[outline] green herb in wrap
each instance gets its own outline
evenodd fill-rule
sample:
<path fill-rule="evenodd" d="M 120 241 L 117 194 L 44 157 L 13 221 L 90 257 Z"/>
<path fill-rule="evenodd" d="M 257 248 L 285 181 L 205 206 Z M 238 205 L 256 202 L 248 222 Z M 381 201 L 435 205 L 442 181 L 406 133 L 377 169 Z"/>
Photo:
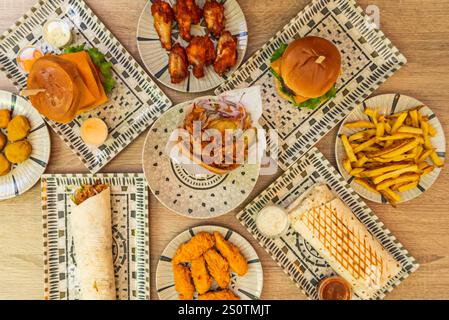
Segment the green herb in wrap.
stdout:
<path fill-rule="evenodd" d="M 96 48 L 85 49 L 85 45 L 83 43 L 82 45 L 69 47 L 64 49 L 64 54 L 74 53 L 84 51 L 88 53 L 94 64 L 98 69 L 100 71 L 102 84 L 106 93 L 111 93 L 117 83 L 113 77 L 112 68 L 113 67 L 112 63 L 106 60 L 105 55 Z"/>

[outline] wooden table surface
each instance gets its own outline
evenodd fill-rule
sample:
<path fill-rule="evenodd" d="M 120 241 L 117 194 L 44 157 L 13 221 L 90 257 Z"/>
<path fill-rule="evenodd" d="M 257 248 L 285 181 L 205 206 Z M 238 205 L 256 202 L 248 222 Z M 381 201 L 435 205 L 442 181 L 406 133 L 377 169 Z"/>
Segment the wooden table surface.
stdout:
<path fill-rule="evenodd" d="M 413 96 L 425 103 L 433 109 L 445 128 L 449 128 L 449 117 L 447 105 L 449 101 L 449 37 L 447 37 L 449 6 L 448 0 L 425 1 L 421 0 L 362 0 L 358 3 L 365 8 L 371 4 L 378 5 L 381 15 L 381 28 L 408 59 L 409 63 L 381 87 L 375 94 L 397 92 Z M 422 196 L 395 209 L 388 206 L 368 203 L 385 224 L 421 264 L 420 269 L 386 297 L 390 299 L 449 299 L 449 199 L 447 185 L 449 178 L 449 170 L 444 170 L 436 184 Z M 0 299 L 42 299 L 43 291 L 42 225 L 40 206 L 40 189 L 38 185 L 20 197 L 0 203 Z M 259 48 L 307 4 L 308 0 L 279 0 L 274 3 L 270 0 L 238 0 L 247 18 L 250 36 L 247 58 Z M 140 61 L 136 45 L 136 23 L 147 0 L 86 0 L 92 9 L 134 56 Z M 264 271 L 264 282 L 263 299 L 306 299 L 303 294 L 278 266 L 235 219 L 234 212 L 208 222 L 233 228 L 251 241 L 262 260 Z M 154 285 L 157 258 L 170 240 L 183 230 L 202 223 L 178 216 L 164 208 L 152 194 L 150 202 L 151 280 Z M 51 132 L 52 151 L 47 173 L 86 173 L 86 169 L 60 138 Z M 146 134 L 145 132 L 101 171 L 106 173 L 141 172 L 141 152 Z M 0 5 L 0 32 L 6 29 L 34 4 L 35 0 L 1 0 Z M 336 130 L 332 130 L 319 144 L 318 148 L 335 164 L 334 149 Z M 160 85 L 175 104 L 191 99 L 194 95 L 178 93 Z M 273 181 L 275 177 L 262 177 L 250 199 L 257 195 Z M 16 91 L 6 78 L 0 74 L 0 89 Z M 151 298 L 157 299 L 153 284 Z"/>

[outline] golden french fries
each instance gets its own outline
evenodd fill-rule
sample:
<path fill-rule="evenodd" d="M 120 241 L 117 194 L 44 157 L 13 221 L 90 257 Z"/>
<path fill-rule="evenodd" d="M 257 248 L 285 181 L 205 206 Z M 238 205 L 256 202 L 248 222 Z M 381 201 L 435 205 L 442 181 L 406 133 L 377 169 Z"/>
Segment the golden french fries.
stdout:
<path fill-rule="evenodd" d="M 368 116 L 369 121 L 365 120 L 355 121 L 344 125 L 349 129 L 361 129 L 349 136 L 342 134 L 341 139 L 346 155 L 343 164 L 344 169 L 353 177 L 355 182 L 371 192 L 382 195 L 394 206 L 401 201 L 401 193 L 414 189 L 418 186 L 422 177 L 432 172 L 437 167 L 442 167 L 444 163 L 431 143 L 431 137 L 437 136 L 437 130 L 429 124 L 429 119 L 421 114 L 420 110 L 423 106 L 418 107 L 391 115 L 382 115 L 376 109 L 368 108 L 363 112 Z"/>

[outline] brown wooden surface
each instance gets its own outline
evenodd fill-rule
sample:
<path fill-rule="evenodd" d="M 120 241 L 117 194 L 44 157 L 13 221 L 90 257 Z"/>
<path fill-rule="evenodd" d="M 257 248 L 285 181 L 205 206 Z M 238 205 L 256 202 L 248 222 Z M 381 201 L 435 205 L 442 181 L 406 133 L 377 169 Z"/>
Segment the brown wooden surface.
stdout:
<path fill-rule="evenodd" d="M 449 118 L 447 104 L 449 100 L 449 37 L 447 37 L 449 8 L 449 2 L 445 0 L 424 1 L 420 0 L 363 0 L 358 3 L 364 7 L 374 3 L 380 8 L 382 29 L 409 60 L 408 64 L 378 90 L 375 94 L 398 92 L 416 97 L 431 107 L 435 112 L 445 128 L 449 128 Z M 394 209 L 388 206 L 369 203 L 379 217 L 421 264 L 421 268 L 389 295 L 387 299 L 449 299 L 449 196 L 447 186 L 449 175 L 448 170 L 444 170 L 436 184 L 426 193 L 417 199 Z M 39 184 L 31 190 L 18 198 L 0 203 L 0 299 L 41 299 L 43 292 L 42 234 Z M 249 43 L 248 58 L 309 2 L 304 0 L 239 0 L 248 22 L 249 32 Z M 139 60 L 135 37 L 138 19 L 146 0 L 87 0 L 88 4 L 133 55 Z M 232 212 L 223 217 L 206 222 L 227 226 L 239 232 L 252 242 L 263 262 L 264 274 L 263 299 L 305 299 L 303 294 L 236 220 Z M 179 233 L 189 227 L 205 223 L 180 217 L 167 210 L 151 195 L 150 215 L 152 299 L 157 299 L 154 287 L 157 259 L 168 242 Z M 80 161 L 52 131 L 52 153 L 47 173 L 83 173 L 87 171 Z M 131 172 L 141 172 L 141 152 L 146 134 L 144 133 L 101 171 L 110 173 Z M 34 4 L 35 0 L 1 0 L 0 5 L 0 31 L 6 30 L 17 19 Z M 318 144 L 318 148 L 334 163 L 334 144 L 337 130 L 333 130 Z M 161 86 L 175 104 L 193 98 L 188 94 L 181 94 Z M 263 190 L 275 177 L 262 177 L 250 199 Z M 0 74 L 0 89 L 16 91 L 4 76 Z"/>

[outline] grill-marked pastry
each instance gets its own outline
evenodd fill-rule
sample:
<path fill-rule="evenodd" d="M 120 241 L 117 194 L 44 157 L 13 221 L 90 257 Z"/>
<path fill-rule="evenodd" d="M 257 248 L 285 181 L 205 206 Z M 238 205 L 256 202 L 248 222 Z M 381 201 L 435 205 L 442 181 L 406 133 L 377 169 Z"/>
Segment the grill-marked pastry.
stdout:
<path fill-rule="evenodd" d="M 310 198 L 315 194 L 319 194 L 327 200 L 333 197 L 332 201 L 325 201 L 323 205 L 317 198 L 312 201 L 303 200 L 307 205 L 301 204 L 291 210 L 290 218 L 295 229 L 304 239 L 310 243 L 338 274 L 350 283 L 354 292 L 363 299 L 371 299 L 376 293 L 380 289 L 399 273 L 401 269 L 398 263 L 369 232 L 353 213 L 340 199 L 335 197 L 326 186 L 320 186 L 317 192 L 313 189 Z"/>

